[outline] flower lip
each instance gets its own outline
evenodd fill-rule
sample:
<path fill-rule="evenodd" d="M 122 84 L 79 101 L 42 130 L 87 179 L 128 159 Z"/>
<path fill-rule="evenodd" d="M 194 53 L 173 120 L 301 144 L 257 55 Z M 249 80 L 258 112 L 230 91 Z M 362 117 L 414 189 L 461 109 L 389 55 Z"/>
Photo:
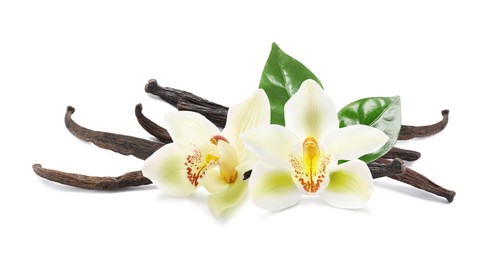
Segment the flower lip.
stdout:
<path fill-rule="evenodd" d="M 188 180 L 194 187 L 198 186 L 200 181 L 204 176 L 208 170 L 219 164 L 218 163 L 219 157 L 208 153 L 203 156 L 201 150 L 196 147 L 192 150 L 192 153 L 187 155 L 184 165 L 186 166 L 186 175 Z"/>
<path fill-rule="evenodd" d="M 320 189 L 328 180 L 328 166 L 331 161 L 331 156 L 328 154 L 322 154 L 316 138 L 309 136 L 304 141 L 302 144 L 303 153 L 301 158 L 295 155 L 290 155 L 290 163 L 293 171 L 292 174 L 293 181 L 304 191 L 308 194 L 312 194 L 317 193 Z"/>

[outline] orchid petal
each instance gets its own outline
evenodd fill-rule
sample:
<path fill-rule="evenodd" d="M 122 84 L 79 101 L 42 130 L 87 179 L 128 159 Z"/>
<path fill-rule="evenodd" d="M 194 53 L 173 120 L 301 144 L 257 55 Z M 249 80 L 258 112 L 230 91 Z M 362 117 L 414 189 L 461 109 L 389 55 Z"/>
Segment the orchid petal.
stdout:
<path fill-rule="evenodd" d="M 286 167 L 269 166 L 263 163 L 258 163 L 255 168 L 254 168 L 249 181 L 249 187 L 254 204 L 266 210 L 277 211 L 293 206 L 300 200 L 302 192 L 296 186 L 291 177 L 292 173 L 290 169 Z"/>
<path fill-rule="evenodd" d="M 243 162 L 239 164 L 238 164 L 235 168 L 237 172 L 240 177 L 236 177 L 239 178 L 243 178 L 244 174 L 248 171 L 252 170 L 256 164 L 257 164 L 258 160 L 251 160 Z"/>
<path fill-rule="evenodd" d="M 212 194 L 208 196 L 208 204 L 211 211 L 217 218 L 226 210 L 235 207 L 245 196 L 248 190 L 248 183 L 241 178 L 237 178 L 234 182 L 229 185 L 228 188 L 220 192 Z"/>
<path fill-rule="evenodd" d="M 320 193 L 321 198 L 334 207 L 352 209 L 356 209 L 365 206 L 373 191 L 373 183 L 372 176 L 368 167 L 362 160 L 353 160 L 336 166 L 330 175 L 330 182 L 326 189 Z"/>
<path fill-rule="evenodd" d="M 142 171 L 144 176 L 148 178 L 165 193 L 174 196 L 186 196 L 191 194 L 196 189 L 187 179 L 186 172 L 186 168 L 184 164 L 184 161 L 187 155 L 178 145 L 172 143 L 164 146 L 151 155 L 145 162 Z"/>
<path fill-rule="evenodd" d="M 190 143 L 199 140 L 208 140 L 212 137 L 216 135 L 221 134 L 217 127 L 202 115 L 194 112 L 186 111 L 179 111 L 177 112 L 170 112 L 165 115 L 164 125 L 167 130 L 172 138 L 173 142 L 186 149 L 190 146 Z"/>
<path fill-rule="evenodd" d="M 376 151 L 386 143 L 389 138 L 386 134 L 379 129 L 364 125 L 354 125 L 334 130 L 327 134 L 327 135 L 323 142 L 335 160 L 351 160 L 356 159 L 363 155 Z"/>
<path fill-rule="evenodd" d="M 216 167 L 206 172 L 205 176 L 204 174 L 204 177 L 200 183 L 200 185 L 204 187 L 209 193 L 215 193 L 220 192 L 228 188 L 229 184 L 223 180 L 222 176 L 220 175 L 220 171 L 218 167 Z"/>
<path fill-rule="evenodd" d="M 228 112 L 226 125 L 223 131 L 223 134 L 229 142 L 236 150 L 240 161 L 246 161 L 254 158 L 252 154 L 245 149 L 243 141 L 239 138 L 241 134 L 250 129 L 270 124 L 270 107 L 268 98 L 264 91 L 264 90 L 259 89 L 246 100 L 239 104 L 233 106 L 229 108 Z"/>
<path fill-rule="evenodd" d="M 218 144 L 218 149 L 220 156 L 220 162 L 219 166 L 220 170 L 220 174 L 226 182 L 231 182 L 235 179 L 237 174 L 235 168 L 239 163 L 238 159 L 237 154 L 233 146 L 226 142 L 219 139 Z"/>
<path fill-rule="evenodd" d="M 286 127 L 293 131 L 299 136 L 304 137 L 311 136 L 317 139 L 321 138 L 325 134 L 334 129 L 338 128 L 339 123 L 335 106 L 332 100 L 324 91 L 318 83 L 310 79 L 303 82 L 300 88 L 285 104 L 285 117 Z"/>
<path fill-rule="evenodd" d="M 251 130 L 242 135 L 242 139 L 249 150 L 253 152 L 256 156 L 265 162 L 270 164 L 281 165 L 289 165 L 290 155 L 299 143 L 300 141 L 298 137 L 292 132 L 286 128 L 278 125 L 268 125 L 270 126 L 261 127 Z"/>

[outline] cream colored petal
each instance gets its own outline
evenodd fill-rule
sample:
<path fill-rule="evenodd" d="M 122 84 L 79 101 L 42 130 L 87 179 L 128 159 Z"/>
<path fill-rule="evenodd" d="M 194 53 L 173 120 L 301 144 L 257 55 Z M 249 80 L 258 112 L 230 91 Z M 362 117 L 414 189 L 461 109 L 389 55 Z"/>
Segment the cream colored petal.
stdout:
<path fill-rule="evenodd" d="M 144 176 L 148 178 L 165 193 L 174 196 L 186 196 L 191 194 L 196 188 L 187 180 L 185 163 L 187 153 L 181 149 L 178 145 L 172 143 L 164 146 L 151 155 L 148 159 L 145 160 L 142 171 Z"/>
<path fill-rule="evenodd" d="M 316 81 L 312 80 L 307 80 L 302 83 L 300 89 L 285 103 L 285 126 L 299 136 L 304 138 L 310 136 L 320 139 L 327 133 L 332 130 L 338 128 L 339 123 L 335 106 L 332 100 L 324 91 Z"/>
<path fill-rule="evenodd" d="M 242 178 L 237 178 L 234 183 L 231 183 L 228 188 L 220 192 L 212 194 L 208 196 L 208 204 L 211 211 L 216 217 L 220 217 L 225 210 L 230 209 L 236 206 L 245 196 L 248 190 L 248 186 L 247 181 L 243 181 Z"/>
<path fill-rule="evenodd" d="M 243 180 L 244 175 L 247 171 L 251 171 L 257 163 L 259 161 L 255 160 L 248 160 L 250 161 L 243 162 L 237 165 L 235 168 L 237 172 L 239 177 L 237 178 L 242 178 Z"/>
<path fill-rule="evenodd" d="M 185 149 L 193 142 L 197 142 L 199 140 L 208 140 L 212 137 L 221 133 L 216 126 L 203 116 L 197 113 L 188 111 L 179 111 L 177 112 L 170 112 L 165 115 L 164 126 L 168 131 L 172 138 L 173 142 L 181 146 Z"/>
<path fill-rule="evenodd" d="M 215 145 L 208 140 L 201 140 L 201 142 L 194 143 L 189 146 L 188 149 L 193 149 L 198 148 L 201 153 L 202 158 L 201 160 L 205 162 L 205 161 L 212 162 L 212 160 L 218 160 L 220 156 L 217 145 Z"/>
<path fill-rule="evenodd" d="M 209 193 L 215 193 L 220 192 L 228 188 L 229 184 L 224 181 L 220 174 L 220 172 L 219 167 L 215 167 L 215 168 L 208 170 L 202 179 L 200 183 L 200 185 L 204 187 Z"/>
<path fill-rule="evenodd" d="M 248 151 L 246 151 L 243 142 L 240 138 L 240 135 L 250 129 L 256 128 L 256 127 L 269 125 L 270 121 L 270 107 L 268 98 L 263 89 L 259 89 L 251 96 L 246 100 L 239 104 L 233 106 L 229 108 L 228 112 L 226 125 L 223 131 L 223 135 L 227 138 L 229 142 L 236 150 L 240 161 L 246 161 L 252 159 L 254 159 L 252 154 Z"/>
<path fill-rule="evenodd" d="M 364 155 L 375 151 L 381 148 L 388 140 L 388 136 L 379 129 L 364 125 L 353 125 L 331 131 L 324 139 L 324 143 L 334 159 L 339 160 L 352 160 Z"/>
<path fill-rule="evenodd" d="M 294 205 L 300 200 L 302 192 L 296 186 L 291 177 L 292 173 L 290 169 L 286 167 L 269 166 L 263 163 L 258 163 L 254 169 L 249 180 L 249 188 L 252 200 L 254 204 L 266 210 L 277 211 L 285 209 Z"/>
<path fill-rule="evenodd" d="M 220 161 L 219 165 L 220 173 L 224 180 L 229 183 L 235 180 L 237 173 L 235 168 L 239 163 L 238 157 L 236 152 L 232 145 L 224 141 L 220 140 L 217 145 L 218 145 L 218 149 L 220 156 Z"/>
<path fill-rule="evenodd" d="M 368 167 L 363 161 L 357 160 L 353 160 L 336 166 L 330 175 L 330 182 L 326 189 L 320 194 L 321 198 L 334 207 L 350 209 L 355 209 L 362 208 L 368 201 L 373 191 L 373 183 L 372 176 Z"/>
<path fill-rule="evenodd" d="M 289 165 L 290 155 L 295 150 L 300 150 L 302 146 L 302 140 L 287 128 L 277 125 L 271 125 L 262 127 L 251 130 L 242 135 L 242 139 L 248 149 L 254 153 L 259 159 L 269 164 L 282 165 Z"/>

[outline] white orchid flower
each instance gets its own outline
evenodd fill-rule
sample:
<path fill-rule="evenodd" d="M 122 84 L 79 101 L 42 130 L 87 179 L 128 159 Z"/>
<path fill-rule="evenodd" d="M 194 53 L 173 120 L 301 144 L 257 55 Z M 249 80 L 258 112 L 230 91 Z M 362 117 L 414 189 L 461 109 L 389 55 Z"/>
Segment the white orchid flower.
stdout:
<path fill-rule="evenodd" d="M 174 196 L 187 196 L 194 192 L 199 186 L 203 186 L 211 193 L 208 197 L 208 204 L 210 209 L 215 216 L 219 216 L 224 210 L 232 207 L 239 203 L 246 193 L 248 189 L 247 181 L 243 181 L 243 174 L 247 171 L 252 169 L 258 159 L 246 149 L 239 135 L 255 127 L 269 125 L 270 117 L 270 109 L 268 97 L 263 90 L 257 90 L 253 95 L 243 102 L 230 108 L 228 112 L 226 125 L 222 133 L 214 124 L 198 113 L 185 111 L 172 112 L 165 115 L 165 127 L 174 141 L 158 150 L 146 160 L 142 170 L 143 174 L 161 189 L 164 193 Z"/>
<path fill-rule="evenodd" d="M 249 149 L 262 160 L 253 170 L 249 182 L 249 187 L 254 204 L 262 208 L 275 211 L 284 209 L 295 205 L 300 199 L 302 194 L 318 195 L 330 205 L 341 208 L 361 208 L 366 204 L 373 190 L 373 183 L 370 171 L 366 164 L 357 158 L 363 155 L 377 150 L 387 142 L 388 136 L 378 129 L 363 125 L 356 125 L 340 128 L 335 105 L 331 99 L 314 80 L 305 80 L 298 91 L 284 106 L 286 127 L 274 125 L 254 129 L 244 134 L 242 138 Z M 347 162 L 338 165 L 338 160 L 347 160 Z"/>

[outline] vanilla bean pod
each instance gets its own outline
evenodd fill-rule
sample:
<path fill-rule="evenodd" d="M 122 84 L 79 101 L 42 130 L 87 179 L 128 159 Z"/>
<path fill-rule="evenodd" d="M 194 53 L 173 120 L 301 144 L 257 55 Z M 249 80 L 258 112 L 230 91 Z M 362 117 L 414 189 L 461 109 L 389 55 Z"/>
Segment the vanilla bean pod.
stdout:
<path fill-rule="evenodd" d="M 226 119 L 228 108 L 195 95 L 186 91 L 168 87 L 160 87 L 155 79 L 150 79 L 145 87 L 145 92 L 155 95 L 159 97 L 166 102 L 178 108 L 179 102 L 182 102 L 180 110 L 184 110 L 195 111 L 188 108 L 184 104 L 196 105 L 199 109 L 203 109 L 208 113 L 214 112 L 211 114 L 204 114 L 200 112 L 198 113 L 205 115 L 209 120 L 215 124 L 220 127 L 224 127 Z"/>
<path fill-rule="evenodd" d="M 405 170 L 402 174 L 392 175 L 388 175 L 387 177 L 397 180 L 404 183 L 408 184 L 417 188 L 447 199 L 450 203 L 453 201 L 456 194 L 454 191 L 446 189 L 438 185 L 423 175 L 405 166 Z M 392 162 L 388 160 L 384 159 L 378 159 L 377 162 L 385 164 L 392 164 Z"/>
<path fill-rule="evenodd" d="M 97 190 L 113 190 L 136 186 L 147 185 L 153 183 L 148 178 L 144 177 L 141 171 L 130 172 L 117 177 L 102 177 L 82 175 L 82 174 L 69 173 L 51 169 L 44 168 L 39 164 L 35 164 L 33 167 L 34 172 L 39 176 L 48 180 L 62 184 L 86 189 Z"/>
<path fill-rule="evenodd" d="M 406 161 L 415 161 L 419 159 L 421 155 L 421 153 L 416 151 L 398 148 L 394 147 L 385 154 L 380 158 L 389 159 L 399 158 Z"/>
<path fill-rule="evenodd" d="M 142 128 L 159 140 L 165 144 L 173 142 L 167 130 L 154 122 L 143 115 L 142 110 L 142 104 L 137 104 L 135 108 L 135 115 L 139 124 L 140 124 Z"/>
<path fill-rule="evenodd" d="M 65 124 L 67 129 L 75 136 L 85 141 L 94 143 L 97 146 L 104 149 L 108 149 L 124 155 L 132 155 L 143 160 L 147 158 L 157 150 L 163 146 L 163 144 L 135 137 L 111 133 L 91 130 L 83 127 L 74 122 L 71 117 L 75 110 L 76 109 L 68 105 L 65 117 Z"/>
<path fill-rule="evenodd" d="M 431 125 L 421 126 L 416 126 L 402 125 L 399 136 L 399 140 L 407 140 L 412 139 L 418 137 L 427 137 L 436 134 L 440 132 L 447 126 L 449 119 L 449 110 L 443 110 L 441 113 L 443 117 L 441 121 Z"/>
<path fill-rule="evenodd" d="M 448 190 L 438 185 L 430 180 L 426 177 L 419 173 L 409 168 L 407 168 L 404 174 L 398 175 L 391 175 L 386 177 L 388 177 L 410 185 L 434 194 L 438 196 L 446 198 L 450 203 L 453 201 L 456 194 L 453 190 Z"/>

